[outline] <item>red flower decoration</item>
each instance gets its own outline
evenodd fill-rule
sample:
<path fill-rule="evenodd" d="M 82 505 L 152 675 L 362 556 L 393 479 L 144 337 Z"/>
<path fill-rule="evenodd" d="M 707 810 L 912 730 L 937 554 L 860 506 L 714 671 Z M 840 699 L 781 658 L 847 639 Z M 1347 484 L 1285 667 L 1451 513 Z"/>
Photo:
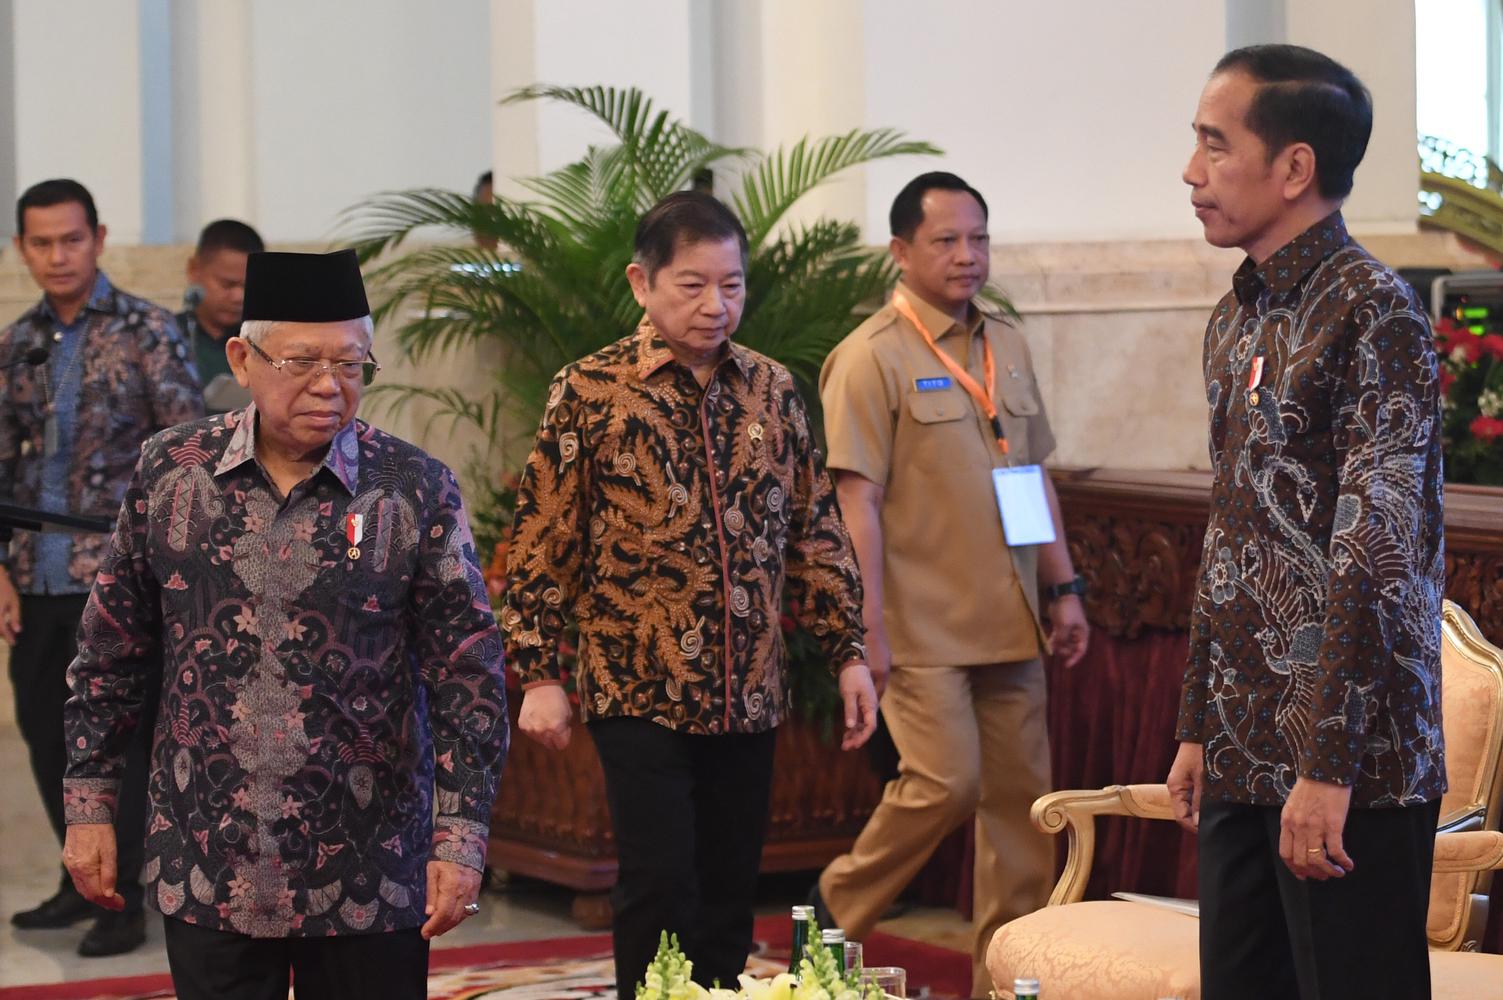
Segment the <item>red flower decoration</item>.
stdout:
<path fill-rule="evenodd" d="M 1478 416 L 1469 424 L 1469 429 L 1474 437 L 1480 441 L 1489 443 L 1503 437 L 1503 418 L 1498 418 L 1483 416 Z"/>

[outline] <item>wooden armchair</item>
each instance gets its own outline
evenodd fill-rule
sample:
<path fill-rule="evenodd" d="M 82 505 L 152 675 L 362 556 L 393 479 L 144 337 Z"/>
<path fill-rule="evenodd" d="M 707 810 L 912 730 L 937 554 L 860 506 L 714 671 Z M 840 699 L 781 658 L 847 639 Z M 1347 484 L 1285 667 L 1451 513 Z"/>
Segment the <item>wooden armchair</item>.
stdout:
<path fill-rule="evenodd" d="M 1010 986 L 1016 976 L 1039 977 L 1047 995 L 1092 998 L 1178 997 L 1190 1000 L 1199 996 L 1198 931 L 1194 916 L 1155 906 L 1115 900 L 1082 901 L 1090 877 L 1095 843 L 1095 816 L 1106 815 L 1173 820 L 1166 786 L 1144 784 L 1052 793 L 1035 801 L 1030 815 L 1035 825 L 1046 832 L 1067 834 L 1068 852 L 1064 870 L 1045 908 L 1000 927 L 989 946 L 987 963 L 1000 997 L 1011 998 Z M 1484 640 L 1465 611 L 1448 601 L 1444 605 L 1442 627 L 1442 708 L 1450 789 L 1442 800 L 1441 819 L 1445 853 L 1438 842 L 1427 928 L 1431 949 L 1446 952 L 1474 949 L 1485 928 L 1492 869 L 1484 842 L 1498 845 L 1502 840 L 1450 840 L 1461 831 L 1497 830 L 1503 805 L 1503 651 Z"/>

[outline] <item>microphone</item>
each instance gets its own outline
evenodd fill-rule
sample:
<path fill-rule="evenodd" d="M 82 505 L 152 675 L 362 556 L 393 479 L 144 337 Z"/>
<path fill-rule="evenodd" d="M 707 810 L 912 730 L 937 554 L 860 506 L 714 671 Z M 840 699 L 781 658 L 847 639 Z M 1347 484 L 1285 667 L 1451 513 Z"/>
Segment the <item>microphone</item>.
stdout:
<path fill-rule="evenodd" d="M 46 363 L 50 355 L 50 348 L 46 346 L 37 346 L 29 349 L 20 356 L 0 366 L 0 370 L 7 369 L 23 365 L 31 365 L 36 366 Z"/>

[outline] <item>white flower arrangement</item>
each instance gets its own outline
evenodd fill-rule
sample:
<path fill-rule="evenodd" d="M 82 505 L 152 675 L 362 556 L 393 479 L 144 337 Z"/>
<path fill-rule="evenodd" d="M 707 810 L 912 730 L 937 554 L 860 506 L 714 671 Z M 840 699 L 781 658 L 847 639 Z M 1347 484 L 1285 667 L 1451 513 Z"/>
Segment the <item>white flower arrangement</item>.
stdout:
<path fill-rule="evenodd" d="M 1495 418 L 1503 417 L 1503 392 L 1491 389 L 1485 389 L 1478 395 L 1478 404 L 1479 412 L 1486 417 Z"/>
<path fill-rule="evenodd" d="M 836 964 L 833 954 L 818 942 L 816 930 L 815 939 L 807 945 L 796 974 L 781 973 L 769 979 L 760 979 L 744 974 L 738 976 L 739 989 L 719 987 L 705 988 L 691 979 L 693 964 L 682 952 L 676 935 L 662 934 L 657 954 L 646 970 L 645 981 L 637 987 L 636 1000 L 884 1000 L 884 993 L 873 984 L 866 986 L 864 993 L 856 971 L 842 973 Z"/>

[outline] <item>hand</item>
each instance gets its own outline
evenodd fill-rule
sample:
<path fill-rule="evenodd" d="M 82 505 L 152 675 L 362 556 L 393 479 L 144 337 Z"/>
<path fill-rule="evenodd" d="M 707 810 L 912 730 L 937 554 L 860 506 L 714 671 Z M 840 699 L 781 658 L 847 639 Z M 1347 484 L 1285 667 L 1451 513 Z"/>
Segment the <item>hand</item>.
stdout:
<path fill-rule="evenodd" d="M 1081 598 L 1075 594 L 1065 594 L 1055 599 L 1049 606 L 1048 615 L 1051 625 L 1050 642 L 1054 655 L 1060 658 L 1067 669 L 1075 666 L 1083 656 L 1088 644 L 1089 628 Z"/>
<path fill-rule="evenodd" d="M 22 628 L 19 596 L 6 570 L 0 566 L 0 639 L 9 644 L 14 645 Z"/>
<path fill-rule="evenodd" d="M 113 825 L 108 823 L 68 825 L 63 852 L 63 860 L 78 892 L 90 902 L 113 911 L 123 911 L 126 902 L 116 891 L 117 865 L 117 847 Z"/>
<path fill-rule="evenodd" d="M 1198 832 L 1203 784 L 1204 758 L 1203 745 L 1199 743 L 1181 742 L 1167 779 L 1167 783 L 1176 821 L 1185 829 L 1191 832 Z"/>
<path fill-rule="evenodd" d="M 876 696 L 879 701 L 884 691 L 890 674 L 891 660 L 890 647 L 883 627 L 867 630 L 865 640 L 867 656 L 867 664 L 875 690 Z"/>
<path fill-rule="evenodd" d="M 431 940 L 451 930 L 470 915 L 463 910 L 466 904 L 477 902 L 481 881 L 481 872 L 455 863 L 435 860 L 428 863 L 425 913 L 430 917 L 421 928 L 421 936 L 426 940 Z"/>
<path fill-rule="evenodd" d="M 559 750 L 565 749 L 570 740 L 573 711 L 567 694 L 562 686 L 550 684 L 531 688 L 525 692 L 519 714 L 518 725 L 522 732 L 545 746 Z"/>
<path fill-rule="evenodd" d="M 1299 777 L 1281 812 L 1280 854 L 1285 864 L 1297 878 L 1321 880 L 1343 877 L 1356 866 L 1343 848 L 1342 835 L 1350 805 L 1351 787 Z"/>
<path fill-rule="evenodd" d="M 877 714 L 877 696 L 870 671 L 866 664 L 859 661 L 854 661 L 842 667 L 838 676 L 838 688 L 844 708 L 844 731 L 841 744 L 843 750 L 856 749 L 863 745 L 875 730 Z"/>

